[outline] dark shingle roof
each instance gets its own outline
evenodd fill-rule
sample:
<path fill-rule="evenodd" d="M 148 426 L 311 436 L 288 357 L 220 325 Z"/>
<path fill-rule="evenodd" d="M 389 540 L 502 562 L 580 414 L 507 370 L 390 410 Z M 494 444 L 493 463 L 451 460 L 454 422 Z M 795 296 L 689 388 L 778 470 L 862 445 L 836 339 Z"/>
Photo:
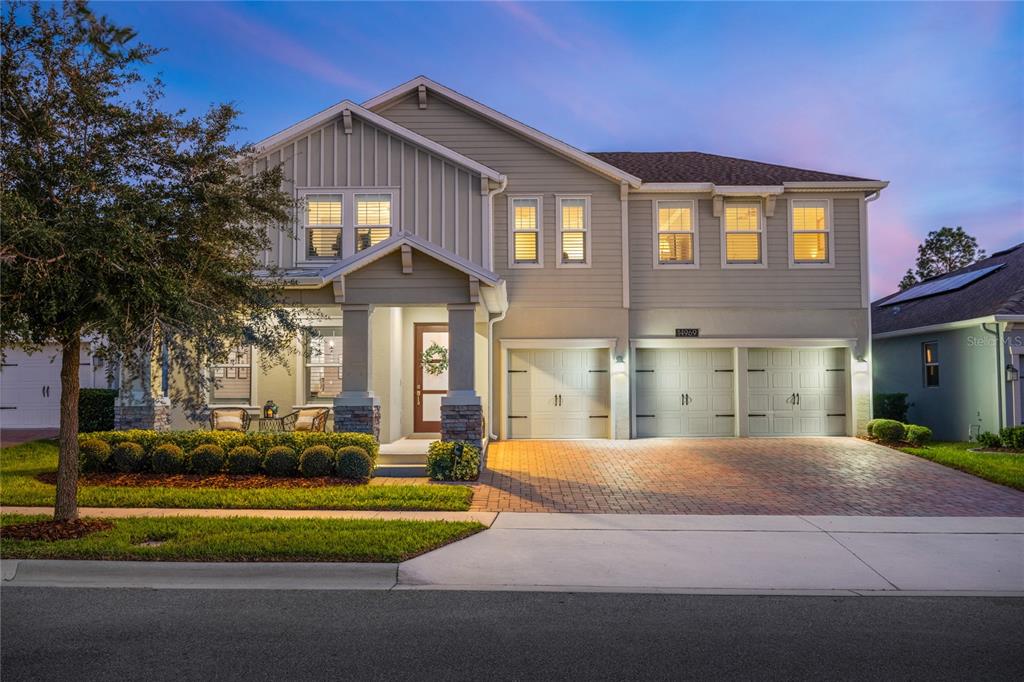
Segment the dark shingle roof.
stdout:
<path fill-rule="evenodd" d="M 874 181 L 869 179 L 790 167 L 698 152 L 590 152 L 592 156 L 640 178 L 643 182 L 712 183 L 719 185 L 779 185 L 785 182 Z"/>
<path fill-rule="evenodd" d="M 968 266 L 929 281 L 936 281 L 963 273 L 999 265 L 1004 266 L 962 288 L 922 298 L 886 305 L 887 300 L 897 296 L 899 291 L 872 303 L 872 332 L 876 334 L 1001 314 L 1006 315 L 1024 314 L 1024 242 Z"/>

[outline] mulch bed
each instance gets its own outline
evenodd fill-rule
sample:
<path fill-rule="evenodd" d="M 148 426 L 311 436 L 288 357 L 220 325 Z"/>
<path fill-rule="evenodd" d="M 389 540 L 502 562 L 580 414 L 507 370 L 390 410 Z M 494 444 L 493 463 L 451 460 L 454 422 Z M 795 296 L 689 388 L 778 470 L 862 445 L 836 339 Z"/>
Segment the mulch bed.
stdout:
<path fill-rule="evenodd" d="M 254 488 L 317 488 L 321 487 L 363 485 L 359 482 L 333 477 L 272 477 L 264 475 L 235 475 L 221 474 L 205 476 L 192 474 L 166 475 L 147 473 L 124 474 L 120 473 L 94 473 L 79 475 L 79 483 L 86 486 L 165 487 L 190 488 L 235 488 L 239 489 Z M 37 480 L 52 485 L 56 485 L 56 472 L 47 472 L 36 476 Z"/>
<path fill-rule="evenodd" d="M 113 523 L 107 520 L 85 519 L 78 519 L 70 521 L 56 521 L 50 520 L 4 526 L 0 532 L 5 540 L 51 541 L 77 539 L 96 532 L 107 530 L 113 527 Z"/>

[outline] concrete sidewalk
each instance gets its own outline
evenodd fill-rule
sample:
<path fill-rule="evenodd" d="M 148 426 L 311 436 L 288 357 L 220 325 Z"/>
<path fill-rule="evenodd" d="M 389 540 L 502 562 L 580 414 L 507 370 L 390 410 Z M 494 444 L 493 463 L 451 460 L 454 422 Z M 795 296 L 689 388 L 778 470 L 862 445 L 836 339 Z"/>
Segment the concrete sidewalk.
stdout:
<path fill-rule="evenodd" d="M 1024 518 L 1004 517 L 679 516 L 500 513 L 489 530 L 401 564 L 191 563 L 69 561 L 3 561 L 4 586 L 21 586 L 216 589 L 426 589 L 781 594 L 907 595 L 912 594 L 986 594 L 1024 596 Z"/>

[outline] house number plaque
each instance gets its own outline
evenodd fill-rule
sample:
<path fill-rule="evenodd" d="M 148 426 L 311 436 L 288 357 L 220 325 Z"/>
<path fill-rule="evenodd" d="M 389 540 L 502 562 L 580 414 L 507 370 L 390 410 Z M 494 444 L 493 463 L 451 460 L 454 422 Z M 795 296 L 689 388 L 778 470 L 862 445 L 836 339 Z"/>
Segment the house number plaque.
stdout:
<path fill-rule="evenodd" d="M 676 328 L 675 331 L 675 337 L 699 337 L 699 328 Z"/>

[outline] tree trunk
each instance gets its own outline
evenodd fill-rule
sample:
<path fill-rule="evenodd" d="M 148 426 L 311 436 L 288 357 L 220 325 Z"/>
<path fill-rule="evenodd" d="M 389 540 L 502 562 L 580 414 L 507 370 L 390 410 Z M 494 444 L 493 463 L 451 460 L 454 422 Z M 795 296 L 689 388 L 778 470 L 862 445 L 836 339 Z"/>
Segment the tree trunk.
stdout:
<path fill-rule="evenodd" d="M 79 420 L 78 415 L 80 381 L 79 374 L 81 340 L 78 334 L 73 339 L 65 342 L 62 348 L 59 447 L 54 521 L 72 520 L 78 518 L 77 494 L 79 458 L 78 443 Z"/>

